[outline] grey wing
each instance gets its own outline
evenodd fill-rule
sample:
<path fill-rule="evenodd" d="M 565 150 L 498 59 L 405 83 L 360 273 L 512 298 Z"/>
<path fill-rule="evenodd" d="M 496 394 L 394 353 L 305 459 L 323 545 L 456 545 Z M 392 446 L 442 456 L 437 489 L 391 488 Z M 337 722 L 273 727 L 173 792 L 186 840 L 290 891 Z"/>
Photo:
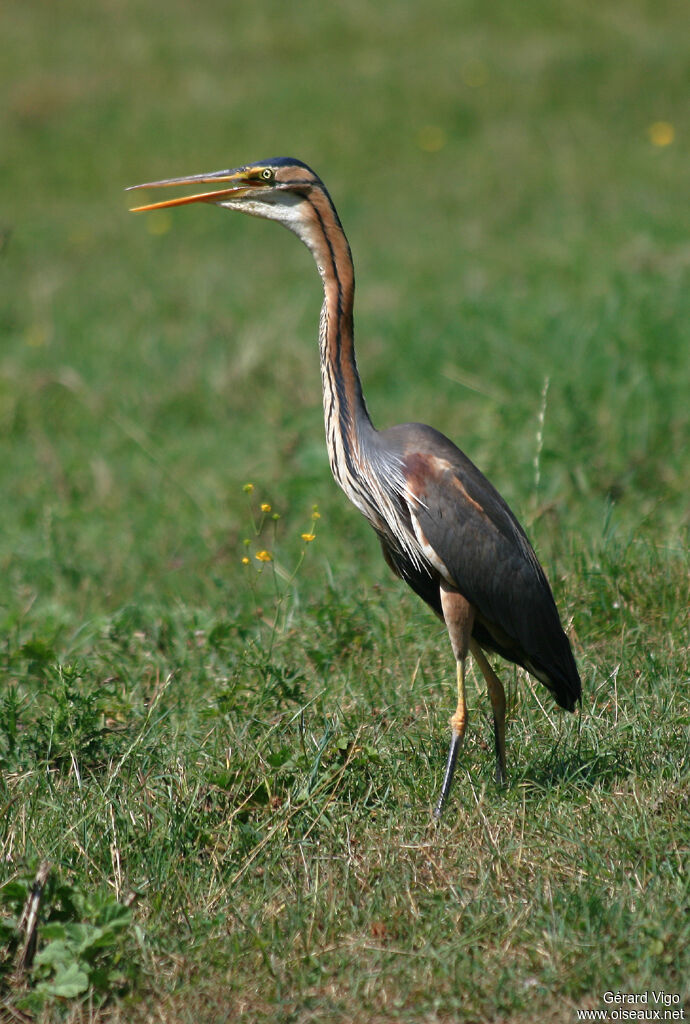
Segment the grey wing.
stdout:
<path fill-rule="evenodd" d="M 501 496 L 471 461 L 445 437 L 426 427 L 434 436 L 434 453 L 408 451 L 405 457 L 406 479 L 414 500 L 409 507 L 415 532 L 429 562 L 459 590 L 475 608 L 477 619 L 475 634 L 480 643 L 527 668 L 550 689 L 560 705 L 571 709 L 580 695 L 580 681 L 568 639 L 564 634 L 549 583 L 521 526 Z"/>

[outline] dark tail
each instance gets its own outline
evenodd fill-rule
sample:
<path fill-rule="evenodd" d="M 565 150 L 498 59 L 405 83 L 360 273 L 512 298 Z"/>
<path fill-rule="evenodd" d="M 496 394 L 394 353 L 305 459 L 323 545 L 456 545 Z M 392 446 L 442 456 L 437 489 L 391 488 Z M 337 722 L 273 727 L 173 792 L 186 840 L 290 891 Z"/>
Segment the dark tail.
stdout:
<path fill-rule="evenodd" d="M 552 635 L 547 658 L 535 660 L 526 660 L 525 667 L 548 688 L 559 706 L 568 711 L 574 711 L 577 703 L 581 702 L 582 690 L 580 677 L 568 638 L 561 629 L 558 640 Z"/>

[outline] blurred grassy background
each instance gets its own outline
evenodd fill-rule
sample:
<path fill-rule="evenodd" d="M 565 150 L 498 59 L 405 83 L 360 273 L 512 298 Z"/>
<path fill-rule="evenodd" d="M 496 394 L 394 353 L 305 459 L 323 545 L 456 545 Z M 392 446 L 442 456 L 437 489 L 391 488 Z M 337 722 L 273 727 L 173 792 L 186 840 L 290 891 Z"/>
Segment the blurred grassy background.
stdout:
<path fill-rule="evenodd" d="M 2 423 L 9 450 L 3 460 L 3 564 L 16 585 L 36 571 L 39 596 L 53 588 L 53 553 L 71 563 L 89 606 L 112 608 L 134 587 L 165 584 L 172 562 L 189 566 L 170 581 L 173 589 L 193 587 L 197 559 L 217 558 L 233 525 L 244 479 L 260 480 L 287 508 L 304 496 L 321 504 L 347 534 L 341 549 L 373 550 L 376 542 L 343 504 L 326 473 L 315 340 L 320 287 L 308 254 L 271 226 L 236 220 L 206 209 L 128 218 L 123 185 L 289 153 L 311 162 L 327 181 L 351 239 L 358 273 L 357 325 L 361 368 L 375 423 L 430 419 L 467 449 L 525 516 L 546 505 L 559 517 L 558 534 L 598 533 L 610 500 L 618 523 L 634 533 L 646 522 L 655 541 L 687 525 L 688 342 L 687 51 L 671 2 L 648 10 L 644 4 L 509 5 L 356 3 L 300 6 L 261 2 L 253 6 L 206 3 L 192 14 L 184 4 L 29 5 L 4 11 L 3 203 Z M 539 495 L 534 495 L 534 463 L 542 389 L 549 379 Z M 676 134 L 669 145 L 655 145 L 650 134 L 661 120 Z M 76 598 L 69 584 L 59 597 L 69 607 Z"/>
<path fill-rule="evenodd" d="M 330 480 L 323 436 L 316 336 L 321 287 L 307 251 L 274 226 L 204 208 L 131 217 L 123 187 L 140 181 L 218 169 L 274 155 L 293 155 L 313 165 L 327 183 L 352 245 L 358 278 L 356 321 L 359 367 L 375 424 L 421 419 L 446 432 L 483 468 L 527 524 L 576 636 L 585 681 L 602 680 L 625 658 L 627 686 L 654 649 L 677 680 L 688 670 L 686 640 L 690 377 L 690 205 L 688 201 L 688 58 L 685 5 L 673 0 L 554 3 L 394 2 L 170 2 L 36 3 L 3 7 L 0 128 L 3 193 L 0 211 L 0 559 L 7 679 L 33 692 L 12 652 L 39 642 L 57 658 L 99 657 L 100 625 L 131 605 L 148 607 L 153 620 L 181 607 L 199 616 L 243 615 L 254 601 L 241 562 L 247 528 L 245 480 L 282 515 L 275 539 L 289 550 L 314 504 L 320 507 L 319 537 L 298 578 L 302 595 L 322 608 L 330 585 L 364 607 L 373 583 L 382 621 L 370 629 L 422 637 L 419 650 L 452 675 L 442 640 L 425 612 L 389 578 L 373 535 Z M 361 668 L 366 692 L 380 652 Z"/>

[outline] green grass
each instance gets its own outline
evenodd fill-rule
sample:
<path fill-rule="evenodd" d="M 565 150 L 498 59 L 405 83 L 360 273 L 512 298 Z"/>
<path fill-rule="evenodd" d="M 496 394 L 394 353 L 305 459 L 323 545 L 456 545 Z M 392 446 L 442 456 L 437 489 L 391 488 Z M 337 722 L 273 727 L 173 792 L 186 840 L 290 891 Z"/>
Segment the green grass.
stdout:
<path fill-rule="evenodd" d="M 542 3 L 309 3 L 88 5 L 72 1 L 3 9 L 0 249 L 0 942 L 0 1019 L 91 1021 L 498 1022 L 575 1021 L 577 1009 L 602 1008 L 605 991 L 676 993 L 689 1008 L 688 527 L 690 339 L 686 10 L 674 2 Z M 387 572 L 373 534 L 332 483 L 325 454 L 316 341 L 320 286 L 308 253 L 277 227 L 203 208 L 132 218 L 122 187 L 139 181 L 218 168 L 285 152 L 311 162 L 327 181 L 349 235 L 356 262 L 358 355 L 369 407 L 377 425 L 422 419 L 452 436 L 489 475 L 525 522 L 551 579 L 579 661 L 586 695 L 580 717 L 553 714 L 544 689 L 503 665 L 510 694 L 509 786 L 496 789 L 486 697 L 471 687 L 471 722 L 449 808 L 438 829 L 429 822 L 444 763 L 455 666 L 441 625 Z M 17 918 L 40 860 L 52 862 L 32 975 L 13 982 Z M 673 142 L 655 146 L 650 125 L 671 123 Z"/>

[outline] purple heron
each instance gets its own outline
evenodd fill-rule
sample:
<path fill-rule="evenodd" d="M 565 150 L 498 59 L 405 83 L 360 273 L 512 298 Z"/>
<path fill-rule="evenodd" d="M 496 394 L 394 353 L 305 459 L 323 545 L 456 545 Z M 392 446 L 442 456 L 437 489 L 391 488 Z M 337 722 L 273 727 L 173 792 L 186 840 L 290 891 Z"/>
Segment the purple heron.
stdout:
<path fill-rule="evenodd" d="M 320 178 L 305 164 L 292 158 L 276 158 L 229 170 L 146 183 L 133 188 L 194 186 L 193 194 L 136 207 L 140 211 L 204 202 L 284 224 L 311 250 L 323 283 L 324 297 L 319 326 L 320 355 L 327 448 L 334 479 L 377 532 L 386 562 L 436 613 L 446 625 L 457 667 L 457 707 L 451 719 L 451 740 L 441 792 L 434 813 L 439 818 L 450 791 L 456 760 L 466 729 L 465 669 L 469 652 L 485 678 L 493 715 L 497 778 L 500 784 L 506 779 L 505 734 L 505 691 L 484 652 L 494 653 L 526 669 L 548 688 L 558 705 L 572 712 L 581 697 L 581 684 L 576 664 L 545 574 L 522 527 L 502 497 L 466 455 L 441 433 L 424 424 L 408 423 L 378 431 L 367 412 L 355 358 L 353 323 L 354 273 L 350 247 L 329 194 Z"/>

